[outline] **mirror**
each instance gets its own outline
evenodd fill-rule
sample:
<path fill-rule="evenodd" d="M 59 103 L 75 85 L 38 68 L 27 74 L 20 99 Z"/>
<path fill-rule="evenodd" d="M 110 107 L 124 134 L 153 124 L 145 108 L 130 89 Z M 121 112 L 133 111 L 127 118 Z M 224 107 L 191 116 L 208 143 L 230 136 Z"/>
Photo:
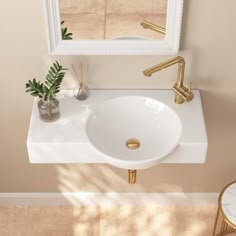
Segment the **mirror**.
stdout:
<path fill-rule="evenodd" d="M 151 39 L 156 40 L 165 38 L 165 33 L 167 13 L 167 0 L 91 0 L 59 0 L 60 15 L 63 31 L 63 38 L 66 40 L 70 39 L 77 40 L 100 40 L 129 39 L 140 40 Z"/>
<path fill-rule="evenodd" d="M 49 53 L 59 55 L 95 55 L 99 54 L 108 55 L 163 55 L 176 54 L 179 49 L 180 33 L 182 16 L 183 0 L 88 0 L 45 0 L 46 20 L 48 32 L 49 44 Z"/>

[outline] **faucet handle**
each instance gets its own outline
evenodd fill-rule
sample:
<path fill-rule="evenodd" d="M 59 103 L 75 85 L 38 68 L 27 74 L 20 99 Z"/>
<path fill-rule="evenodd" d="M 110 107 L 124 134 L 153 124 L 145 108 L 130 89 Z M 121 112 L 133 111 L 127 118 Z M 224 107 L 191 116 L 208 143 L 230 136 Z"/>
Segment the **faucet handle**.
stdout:
<path fill-rule="evenodd" d="M 189 85 L 188 94 L 186 100 L 189 101 L 191 101 L 193 99 L 194 95 L 192 92 L 192 85 L 191 81 Z"/>

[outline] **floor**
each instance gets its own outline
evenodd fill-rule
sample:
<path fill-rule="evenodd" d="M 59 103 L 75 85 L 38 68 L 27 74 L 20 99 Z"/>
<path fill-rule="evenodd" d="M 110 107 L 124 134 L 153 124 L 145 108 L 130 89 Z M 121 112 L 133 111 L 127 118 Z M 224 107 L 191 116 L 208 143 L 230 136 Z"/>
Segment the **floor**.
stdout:
<path fill-rule="evenodd" d="M 61 206 L 4 206 L 0 207 L 0 235 L 3 236 L 89 236 L 211 236 L 217 207 L 213 205 L 195 206 L 180 206 L 174 207 L 164 206 L 162 207 L 153 205 L 147 206 L 127 206 L 117 207 L 97 207 L 93 206 L 89 207 Z"/>
<path fill-rule="evenodd" d="M 130 1 L 122 0 L 60 0 L 60 9 L 61 21 L 64 20 L 69 32 L 73 32 L 73 39 L 78 40 L 93 40 L 112 39 L 119 36 L 130 35 L 136 35 L 156 39 L 164 39 L 164 35 L 148 29 L 144 29 L 140 25 L 141 20 L 146 20 L 158 25 L 165 27 L 166 23 L 167 7 L 167 0 L 128 0 Z"/>

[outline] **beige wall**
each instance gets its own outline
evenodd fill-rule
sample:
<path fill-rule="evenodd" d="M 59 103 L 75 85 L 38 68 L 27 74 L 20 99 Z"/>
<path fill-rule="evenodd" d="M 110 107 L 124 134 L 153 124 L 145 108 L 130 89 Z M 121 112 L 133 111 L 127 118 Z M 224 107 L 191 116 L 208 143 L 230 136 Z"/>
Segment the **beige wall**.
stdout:
<path fill-rule="evenodd" d="M 29 163 L 26 148 L 26 141 L 32 103 L 32 98 L 24 93 L 25 82 L 33 77 L 42 78 L 46 71 L 48 65 L 55 57 L 48 57 L 46 39 L 42 0 L 31 1 L 5 1 L 0 10 L 0 33 L 1 37 L 0 42 L 0 142 L 0 192 L 41 192 L 72 191 L 147 191 L 152 192 L 163 191 L 206 192 L 219 191 L 223 185 L 236 178 L 236 35 L 235 14 L 236 4 L 235 0 L 222 1 L 218 0 L 186 0 L 185 3 L 181 51 L 179 53 L 186 58 L 187 64 L 186 78 L 193 81 L 194 87 L 201 89 L 205 117 L 209 141 L 209 147 L 206 164 L 197 165 L 161 165 L 138 172 L 138 184 L 134 186 L 127 185 L 127 171 L 104 165 L 38 165 Z M 175 80 L 176 68 L 160 72 L 149 81 L 142 76 L 141 70 L 170 57 L 148 56 L 90 56 L 88 57 L 57 57 L 59 61 L 65 65 L 85 59 L 89 61 L 90 69 L 89 87 L 100 88 L 169 88 Z M 64 84 L 67 88 L 72 86 L 70 75 L 68 75 Z"/>

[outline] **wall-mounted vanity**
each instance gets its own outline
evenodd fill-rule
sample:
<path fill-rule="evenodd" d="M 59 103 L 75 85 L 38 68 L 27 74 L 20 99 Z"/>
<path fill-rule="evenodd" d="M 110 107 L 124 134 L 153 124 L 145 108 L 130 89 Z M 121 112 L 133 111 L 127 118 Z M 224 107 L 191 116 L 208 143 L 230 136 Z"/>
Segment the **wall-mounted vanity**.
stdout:
<path fill-rule="evenodd" d="M 49 53 L 57 55 L 94 55 L 98 54 L 103 55 L 159 55 L 176 54 L 179 50 L 183 5 L 183 0 L 85 0 L 45 0 L 46 24 L 47 22 L 49 49 Z M 71 40 L 63 40 L 62 32 L 66 28 L 68 33 L 73 33 L 70 36 Z"/>
<path fill-rule="evenodd" d="M 199 90 L 194 91 L 195 97 L 191 102 L 180 105 L 174 102 L 174 94 L 172 90 L 91 90 L 90 96 L 87 100 L 79 102 L 74 98 L 72 91 L 65 91 L 60 95 L 61 109 L 61 118 L 54 123 L 46 123 L 41 121 L 38 116 L 37 105 L 35 100 L 32 115 L 27 144 L 28 146 L 29 158 L 31 163 L 106 163 L 120 168 L 132 170 L 147 168 L 151 167 L 159 163 L 204 163 L 206 159 L 207 143 L 207 139 Z M 140 144 L 132 143 L 128 142 L 136 139 Z"/>

